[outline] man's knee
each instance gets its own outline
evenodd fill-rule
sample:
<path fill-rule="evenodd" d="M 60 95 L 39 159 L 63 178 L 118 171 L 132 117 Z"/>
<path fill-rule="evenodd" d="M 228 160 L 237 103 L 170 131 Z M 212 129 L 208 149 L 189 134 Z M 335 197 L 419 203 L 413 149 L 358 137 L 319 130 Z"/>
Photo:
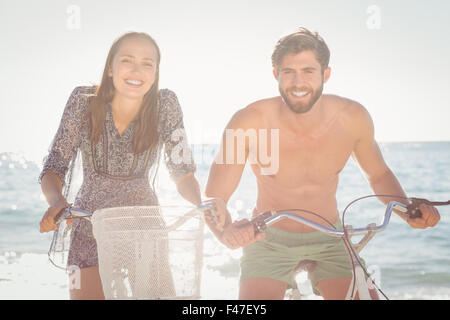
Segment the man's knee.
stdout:
<path fill-rule="evenodd" d="M 285 294 L 288 284 L 284 282 L 278 280 L 266 278 L 252 278 L 254 279 L 243 280 L 240 286 L 239 297 L 240 300 L 281 300 L 284 298 Z"/>
<path fill-rule="evenodd" d="M 316 283 L 316 287 L 322 297 L 326 300 L 344 300 L 351 284 L 353 278 L 339 278 L 335 279 L 327 279 L 321 280 Z"/>
<path fill-rule="evenodd" d="M 339 278 L 337 279 L 330 279 L 322 280 L 317 282 L 316 286 L 322 297 L 326 300 L 344 300 L 346 297 L 349 290 L 352 290 L 353 283 L 352 278 Z M 379 297 L 376 289 L 370 289 L 369 292 L 371 299 L 378 301 Z M 355 294 L 355 299 L 358 300 L 360 299 L 357 291 Z M 356 292 L 358 288 L 357 289 L 356 283 L 354 289 Z"/>

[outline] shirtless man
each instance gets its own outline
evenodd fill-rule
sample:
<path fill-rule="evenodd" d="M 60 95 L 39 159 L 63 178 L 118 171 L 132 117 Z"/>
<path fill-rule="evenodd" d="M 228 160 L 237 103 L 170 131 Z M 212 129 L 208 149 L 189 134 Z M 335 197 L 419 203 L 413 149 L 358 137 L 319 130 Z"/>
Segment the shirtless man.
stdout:
<path fill-rule="evenodd" d="M 278 171 L 268 174 L 262 170 L 268 166 L 259 159 L 250 165 L 257 179 L 258 193 L 254 215 L 270 210 L 293 208 L 306 209 L 317 213 L 341 229 L 336 197 L 339 174 L 351 155 L 365 173 L 371 187 L 376 194 L 388 194 L 407 197 L 395 176 L 386 164 L 375 140 L 373 122 L 367 110 L 357 102 L 339 96 L 322 94 L 323 86 L 330 76 L 328 47 L 319 35 L 303 28 L 279 40 L 272 55 L 273 74 L 278 82 L 280 96 L 258 101 L 237 112 L 228 123 L 226 132 L 248 132 L 266 129 L 268 137 L 270 130 L 279 129 L 279 140 L 267 138 L 267 150 L 277 150 L 268 144 L 278 143 L 278 154 L 271 154 L 271 159 L 279 158 Z M 237 145 L 230 146 L 230 140 L 224 132 L 221 150 L 221 161 L 215 161 L 211 168 L 205 194 L 209 197 L 223 199 L 223 204 L 217 213 L 221 222 L 215 232 L 218 237 L 228 248 L 235 249 L 244 246 L 241 267 L 240 299 L 282 299 L 288 286 L 294 286 L 290 274 L 300 260 L 307 258 L 316 262 L 315 268 L 309 274 L 315 293 L 322 295 L 324 299 L 345 299 L 352 275 L 349 259 L 341 240 L 325 236 L 307 226 L 288 220 L 282 220 L 268 228 L 265 234 L 254 235 L 253 229 L 246 219 L 232 223 L 226 204 L 238 185 L 246 162 L 237 160 L 239 152 L 243 152 L 247 161 L 253 149 L 259 151 L 260 135 L 256 145 L 247 134 L 242 149 Z M 435 207 L 421 205 L 422 218 L 410 219 L 398 213 L 412 228 L 425 228 L 435 226 L 441 218 Z M 311 216 L 305 217 L 323 225 L 323 219 Z M 230 151 L 235 162 L 224 161 L 225 157 L 230 159 Z"/>

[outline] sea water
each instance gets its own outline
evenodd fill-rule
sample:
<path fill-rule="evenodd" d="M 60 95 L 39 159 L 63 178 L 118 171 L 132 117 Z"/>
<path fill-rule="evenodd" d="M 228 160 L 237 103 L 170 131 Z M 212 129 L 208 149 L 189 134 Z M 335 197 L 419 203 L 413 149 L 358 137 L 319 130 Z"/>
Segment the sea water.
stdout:
<path fill-rule="evenodd" d="M 48 262 L 47 252 L 52 238 L 52 233 L 43 234 L 39 233 L 39 222 L 47 207 L 37 180 L 42 164 L 30 161 L 17 154 L 0 152 L 0 299 L 68 299 L 68 276 Z M 450 299 L 450 206 L 439 208 L 442 219 L 435 228 L 424 230 L 414 230 L 394 214 L 387 229 L 378 235 L 364 248 L 361 255 L 374 279 L 390 299 Z M 450 142 L 420 142 L 416 143 L 384 143 L 380 144 L 385 159 L 408 195 L 437 201 L 450 199 Z M 239 279 L 239 260 L 243 250 L 229 250 L 217 241 L 210 232 L 206 230 L 204 245 L 204 263 L 201 288 L 202 299 L 237 299 Z M 341 173 L 337 197 L 340 213 L 352 199 L 373 193 L 358 166 L 351 159 Z M 239 186 L 228 203 L 233 219 L 249 218 L 256 198 L 256 181 L 247 165 Z M 356 206 L 345 215 L 345 223 L 362 228 L 371 222 L 380 223 L 385 209 L 376 199 L 366 201 L 364 208 Z M 218 149 L 218 145 L 194 145 L 193 149 L 197 165 L 197 178 L 204 189 L 208 176 L 208 170 Z M 187 204 L 180 197 L 162 164 L 156 190 L 162 205 Z M 321 299 L 312 293 L 311 286 L 305 273 L 301 273 L 296 277 L 304 299 Z"/>

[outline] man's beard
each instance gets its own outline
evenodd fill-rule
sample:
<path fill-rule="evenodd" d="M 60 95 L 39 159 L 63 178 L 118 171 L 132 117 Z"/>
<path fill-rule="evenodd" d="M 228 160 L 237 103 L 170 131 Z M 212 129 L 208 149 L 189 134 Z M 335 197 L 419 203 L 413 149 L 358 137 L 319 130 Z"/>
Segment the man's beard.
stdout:
<path fill-rule="evenodd" d="M 289 95 L 285 92 L 280 88 L 279 87 L 280 94 L 282 97 L 284 102 L 290 109 L 292 111 L 295 113 L 300 114 L 305 113 L 312 109 L 313 105 L 315 104 L 322 94 L 323 90 L 323 82 L 321 86 L 321 87 L 316 90 L 311 92 L 312 94 L 311 98 L 307 101 L 303 101 L 295 103 L 289 100 L 288 96 Z M 301 91 L 303 90 L 298 90 Z"/>

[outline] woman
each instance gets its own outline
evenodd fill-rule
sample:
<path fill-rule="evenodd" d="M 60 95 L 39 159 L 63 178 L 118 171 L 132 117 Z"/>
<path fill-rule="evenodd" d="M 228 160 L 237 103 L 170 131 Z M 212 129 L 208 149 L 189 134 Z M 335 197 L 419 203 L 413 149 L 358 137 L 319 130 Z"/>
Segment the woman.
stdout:
<path fill-rule="evenodd" d="M 172 179 L 176 182 L 178 192 L 187 200 L 197 206 L 201 201 L 199 185 L 194 175 L 195 165 L 186 141 L 181 110 L 176 95 L 167 89 L 159 90 L 158 86 L 159 74 L 160 51 L 155 41 L 148 34 L 132 32 L 125 34 L 116 40 L 110 49 L 100 85 L 96 87 L 78 87 L 72 92 L 63 114 L 62 119 L 39 178 L 43 192 L 50 206 L 40 222 L 41 233 L 57 229 L 53 219 L 61 210 L 69 206 L 67 196 L 71 191 L 72 172 L 77 156 L 77 152 L 81 152 L 83 167 L 83 182 L 74 202 L 74 206 L 91 212 L 101 208 L 123 206 L 145 206 L 158 205 L 158 200 L 149 181 L 150 168 L 157 166 L 160 153 L 164 146 L 165 161 Z M 99 273 L 96 243 L 93 237 L 90 223 L 84 220 L 75 222 L 72 227 L 72 238 L 67 264 L 80 267 L 80 289 L 70 289 L 70 299 L 104 299 Z M 178 154 L 180 150 L 185 154 Z"/>

